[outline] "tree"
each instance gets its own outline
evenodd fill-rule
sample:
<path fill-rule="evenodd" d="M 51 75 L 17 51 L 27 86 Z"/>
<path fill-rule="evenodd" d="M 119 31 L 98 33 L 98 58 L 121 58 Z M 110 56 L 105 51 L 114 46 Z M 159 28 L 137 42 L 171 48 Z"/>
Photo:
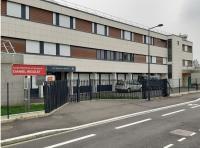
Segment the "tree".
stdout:
<path fill-rule="evenodd" d="M 200 64 L 198 60 L 196 59 L 194 60 L 193 61 L 193 65 L 195 69 L 196 69 L 200 68 Z"/>

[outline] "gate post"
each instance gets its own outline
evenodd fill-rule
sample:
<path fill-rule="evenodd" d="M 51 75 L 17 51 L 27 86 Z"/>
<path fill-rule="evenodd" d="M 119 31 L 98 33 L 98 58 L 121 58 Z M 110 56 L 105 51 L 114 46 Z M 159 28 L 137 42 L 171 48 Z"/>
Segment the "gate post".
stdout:
<path fill-rule="evenodd" d="M 76 87 L 78 88 L 76 88 L 77 92 L 77 102 L 80 102 L 80 79 L 77 79 L 77 83 Z"/>
<path fill-rule="evenodd" d="M 162 85 L 163 89 L 162 88 L 163 91 L 162 93 L 163 97 L 169 96 L 168 91 L 167 83 L 167 79 L 165 79 L 161 80 L 163 81 L 163 87 Z"/>
<path fill-rule="evenodd" d="M 89 83 L 90 93 L 90 100 L 92 100 L 92 86 L 91 79 L 89 79 Z"/>
<path fill-rule="evenodd" d="M 147 88 L 146 84 L 147 86 L 147 81 L 143 79 L 142 82 L 142 97 L 143 99 L 147 99 L 146 92 L 146 86 Z"/>

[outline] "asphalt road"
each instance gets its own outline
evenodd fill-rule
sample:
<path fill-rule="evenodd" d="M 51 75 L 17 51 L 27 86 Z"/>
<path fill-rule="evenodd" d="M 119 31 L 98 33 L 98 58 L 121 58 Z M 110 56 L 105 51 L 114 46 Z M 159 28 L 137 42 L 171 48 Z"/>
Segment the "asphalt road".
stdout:
<path fill-rule="evenodd" d="M 43 138 L 16 144 L 8 146 L 6 147 L 19 148 L 55 148 L 59 147 L 74 148 L 172 148 L 200 148 L 200 101 L 193 104 L 188 104 L 172 108 L 146 114 L 117 121 L 83 129 L 75 131 L 67 132 Z M 120 113 L 120 107 L 119 110 Z"/>

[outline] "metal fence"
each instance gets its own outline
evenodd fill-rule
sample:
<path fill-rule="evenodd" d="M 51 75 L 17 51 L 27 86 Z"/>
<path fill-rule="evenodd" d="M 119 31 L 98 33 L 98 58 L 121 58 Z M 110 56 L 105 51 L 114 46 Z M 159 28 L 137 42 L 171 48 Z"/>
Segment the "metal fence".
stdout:
<path fill-rule="evenodd" d="M 181 93 L 186 92 L 196 91 L 200 90 L 200 79 L 195 79 L 187 78 L 185 79 L 172 79 L 168 80 L 169 92 L 171 94 Z"/>
<path fill-rule="evenodd" d="M 39 111 L 43 109 L 44 109 L 44 102 L 43 99 L 37 100 L 30 100 L 29 96 L 31 92 L 24 88 L 24 83 L 18 83 L 22 81 L 17 80 L 13 80 L 8 82 L 6 81 L 2 81 L 1 84 L 1 117 L 2 115 L 4 119 L 6 115 L 9 120 L 11 114 L 16 114 L 30 112 L 35 111 Z M 42 105 L 43 107 L 41 107 Z"/>
<path fill-rule="evenodd" d="M 165 96 L 169 95 L 167 89 L 168 89 L 167 84 L 167 80 L 151 80 L 147 84 L 147 80 L 139 81 L 141 82 L 134 80 L 124 80 L 126 81 L 118 80 L 72 80 L 68 81 L 66 80 L 62 80 L 64 81 L 46 82 L 45 81 L 44 89 L 45 111 L 47 113 L 59 107 L 68 102 L 77 102 L 85 100 L 100 99 L 146 99 L 149 92 L 150 96 L 150 97 L 154 97 Z"/>

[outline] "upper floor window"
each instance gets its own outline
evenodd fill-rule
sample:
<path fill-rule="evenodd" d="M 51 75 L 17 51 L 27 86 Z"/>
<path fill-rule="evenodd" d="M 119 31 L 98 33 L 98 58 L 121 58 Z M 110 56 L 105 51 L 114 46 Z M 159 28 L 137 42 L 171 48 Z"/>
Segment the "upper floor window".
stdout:
<path fill-rule="evenodd" d="M 153 37 L 149 37 L 145 35 L 144 36 L 144 44 L 149 44 L 154 45 L 154 38 Z"/>
<path fill-rule="evenodd" d="M 122 30 L 121 33 L 121 39 L 127 40 L 131 41 L 132 39 L 132 32 L 128 31 L 126 31 Z"/>
<path fill-rule="evenodd" d="M 11 2 L 7 2 L 7 15 L 16 17 L 24 19 L 29 19 L 29 6 L 24 6 L 26 5 Z"/>
<path fill-rule="evenodd" d="M 76 19 L 72 17 L 64 15 L 57 13 L 53 13 L 53 24 L 59 26 L 73 29 L 77 29 L 74 27 L 76 26 L 75 22 L 76 24 Z"/>
<path fill-rule="evenodd" d="M 26 40 L 26 51 L 27 53 L 31 53 L 40 54 L 40 43 L 41 42 L 37 41 Z"/>
<path fill-rule="evenodd" d="M 108 36 L 109 32 L 109 27 L 108 27 L 105 25 L 94 23 L 92 23 L 92 32 L 100 35 Z"/>

